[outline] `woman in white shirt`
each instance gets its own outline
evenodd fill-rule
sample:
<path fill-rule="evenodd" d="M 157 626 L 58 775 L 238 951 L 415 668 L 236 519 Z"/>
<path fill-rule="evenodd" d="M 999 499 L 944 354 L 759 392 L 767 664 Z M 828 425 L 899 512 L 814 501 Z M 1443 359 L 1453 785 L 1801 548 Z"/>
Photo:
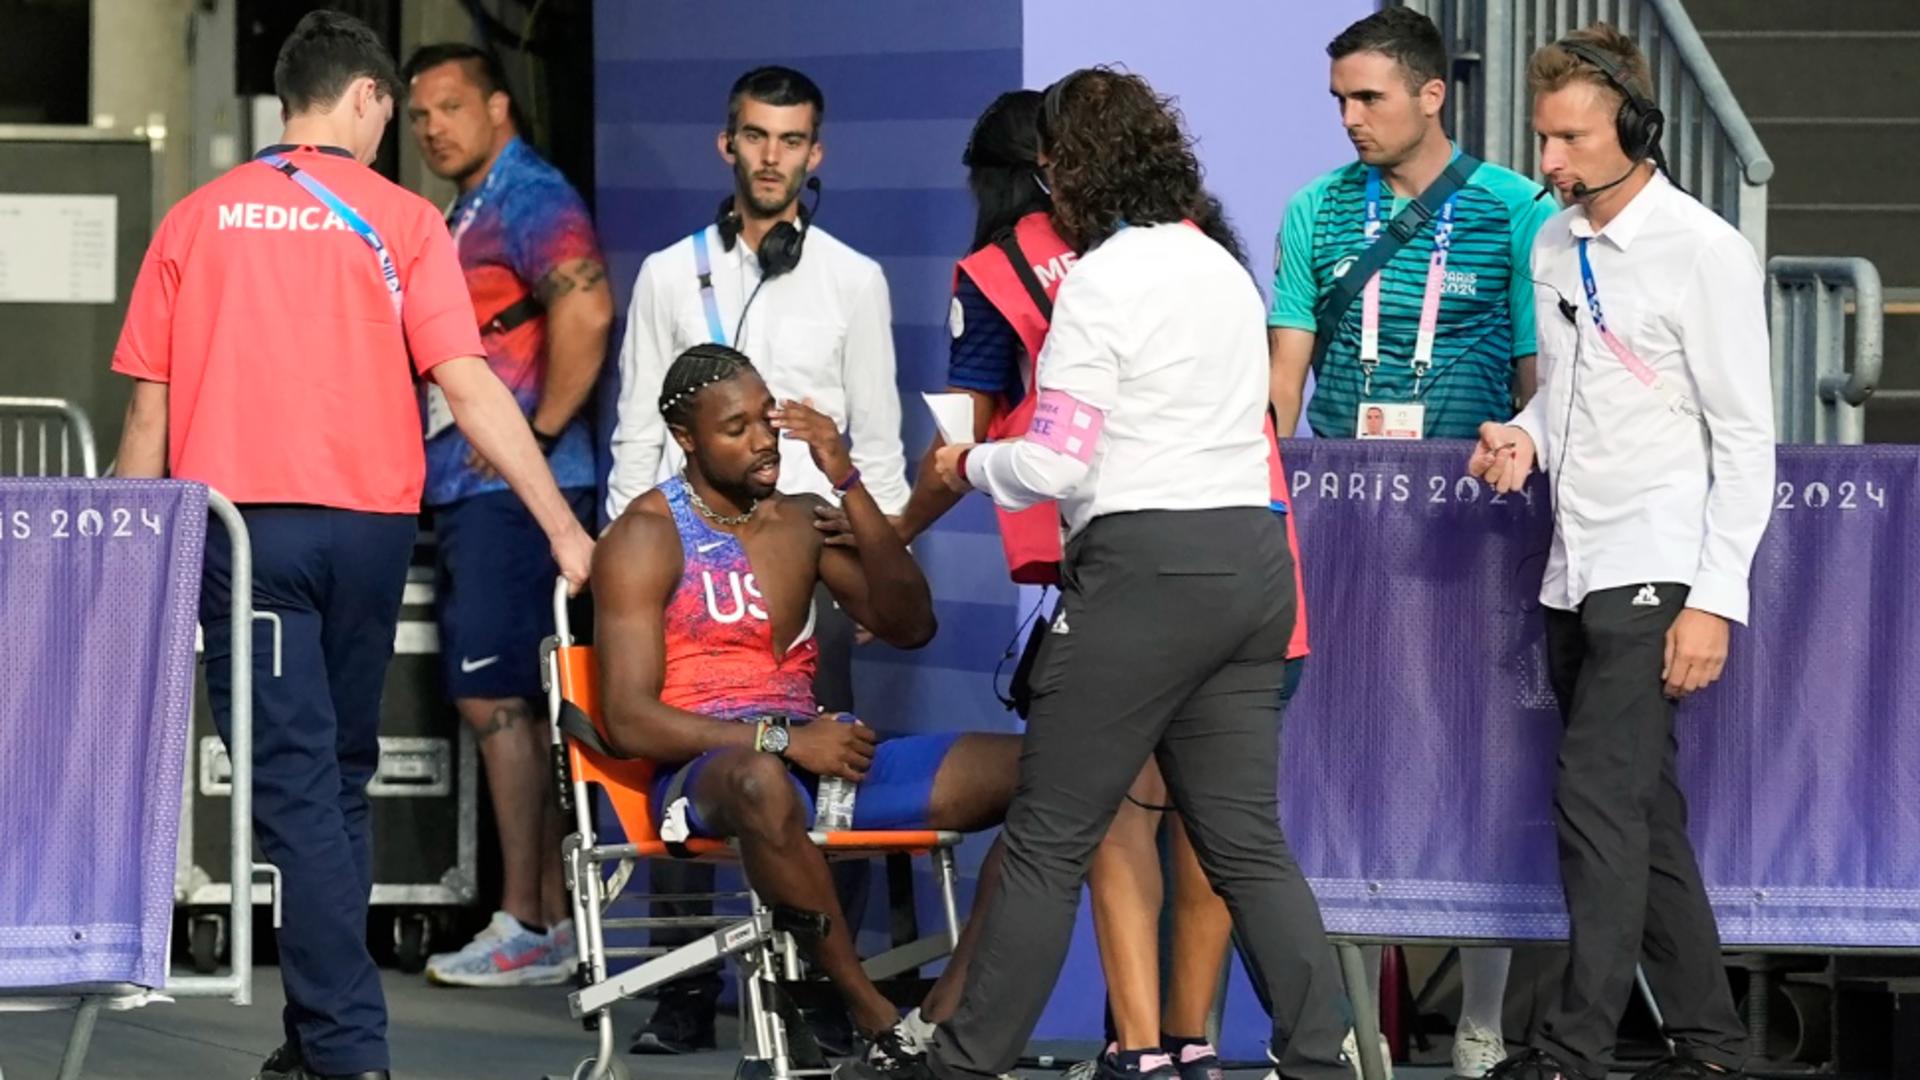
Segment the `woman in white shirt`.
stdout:
<path fill-rule="evenodd" d="M 935 465 L 951 482 L 979 488 L 1009 510 L 1058 499 L 1067 531 L 1061 603 L 1037 662 L 1019 788 L 1006 822 L 1002 889 L 987 909 L 958 1013 L 939 1027 L 925 1057 L 854 1067 L 854 1075 L 959 1079 L 997 1075 L 1015 1065 L 1041 1013 L 1063 961 L 1088 863 L 1133 778 L 1156 755 L 1212 884 L 1222 893 L 1273 1002 L 1280 1077 L 1342 1080 L 1351 1074 L 1339 1048 L 1348 1023 L 1318 908 L 1281 835 L 1277 805 L 1279 693 L 1296 604 L 1285 526 L 1271 509 L 1265 428 L 1268 370 L 1262 299 L 1242 265 L 1190 222 L 1203 204 L 1199 167 L 1175 110 L 1140 77 L 1091 68 L 1075 73 L 1048 90 L 1041 140 L 1058 222 L 1084 254 L 1058 293 L 1050 335 L 1039 360 L 1036 419 L 1023 439 L 941 449 Z M 1173 1068 L 1161 1055 L 1131 1063 L 1143 1077 Z"/>

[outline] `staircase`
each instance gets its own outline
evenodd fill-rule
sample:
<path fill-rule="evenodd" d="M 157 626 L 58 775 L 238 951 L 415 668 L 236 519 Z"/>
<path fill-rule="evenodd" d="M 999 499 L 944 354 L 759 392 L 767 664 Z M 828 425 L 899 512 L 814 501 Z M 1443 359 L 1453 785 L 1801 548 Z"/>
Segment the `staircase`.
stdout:
<path fill-rule="evenodd" d="M 1768 255 L 1860 255 L 1875 263 L 1885 288 L 1884 363 L 1881 384 L 1866 407 L 1866 437 L 1869 442 L 1920 442 L 1920 0 L 1685 0 L 1687 10 L 1774 163 L 1766 228 Z"/>

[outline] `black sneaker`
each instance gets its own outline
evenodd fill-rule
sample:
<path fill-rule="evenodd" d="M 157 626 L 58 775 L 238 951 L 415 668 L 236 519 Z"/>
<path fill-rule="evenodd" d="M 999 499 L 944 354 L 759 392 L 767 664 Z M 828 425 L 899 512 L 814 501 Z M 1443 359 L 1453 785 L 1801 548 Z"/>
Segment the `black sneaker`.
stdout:
<path fill-rule="evenodd" d="M 923 1054 L 902 1052 L 896 1055 L 892 1050 L 881 1049 L 883 1040 L 888 1038 L 884 1035 L 869 1045 L 867 1054 L 845 1061 L 836 1068 L 833 1075 L 834 1080 L 935 1080 Z M 895 1050 L 900 1049 L 895 1039 Z"/>
<path fill-rule="evenodd" d="M 1110 1050 L 1099 1057 L 1095 1074 L 1096 1080 L 1185 1080 L 1182 1071 L 1176 1066 L 1172 1057 L 1160 1049 L 1141 1052 L 1118 1052 Z M 1218 1060 L 1216 1056 L 1215 1067 L 1218 1076 Z"/>
<path fill-rule="evenodd" d="M 1536 1048 L 1529 1048 L 1515 1054 L 1493 1068 L 1487 1075 L 1486 1080 L 1579 1080 L 1576 1074 L 1550 1053 Z"/>
<path fill-rule="evenodd" d="M 1746 1074 L 1742 1071 L 1712 1064 L 1688 1057 L 1670 1056 L 1635 1074 L 1633 1080 L 1745 1080 Z"/>
<path fill-rule="evenodd" d="M 305 1066 L 302 1053 L 290 1039 L 278 1048 L 264 1061 L 253 1080 L 298 1080 L 305 1075 Z"/>
<path fill-rule="evenodd" d="M 1216 1049 L 1210 1042 L 1187 1042 L 1176 1051 L 1169 1046 L 1169 1053 L 1172 1057 L 1174 1066 L 1181 1080 L 1224 1080 L 1224 1071 Z"/>
<path fill-rule="evenodd" d="M 324 1075 L 313 1072 L 305 1065 L 301 1052 L 290 1040 L 274 1051 L 263 1063 L 254 1080 L 390 1080 L 388 1070 L 373 1070 L 350 1074 L 334 1075 Z"/>
<path fill-rule="evenodd" d="M 650 1055 L 679 1055 L 716 1047 L 715 1026 L 715 1003 L 707 994 L 668 993 L 660 996 L 652 1016 L 636 1034 L 630 1047 L 632 1053 Z"/>

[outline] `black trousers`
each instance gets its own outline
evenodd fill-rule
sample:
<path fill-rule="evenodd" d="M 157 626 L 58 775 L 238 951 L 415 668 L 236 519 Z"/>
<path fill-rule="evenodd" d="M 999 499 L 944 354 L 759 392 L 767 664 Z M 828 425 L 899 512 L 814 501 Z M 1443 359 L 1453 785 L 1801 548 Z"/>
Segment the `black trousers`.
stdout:
<path fill-rule="evenodd" d="M 851 713 L 854 709 L 851 665 L 855 628 L 851 618 L 837 606 L 826 586 L 818 586 L 815 597 L 816 619 L 815 637 L 820 649 L 813 689 L 817 705 L 829 711 Z M 714 892 L 716 878 L 713 864 L 655 858 L 649 865 L 650 888 L 654 894 L 694 894 Z M 856 922 L 864 909 L 871 876 L 871 863 L 863 861 L 834 862 L 832 869 L 842 910 Z M 717 964 L 688 974 L 661 987 L 658 994 L 687 994 L 704 998 L 710 1008 L 722 991 L 722 976 Z M 705 936 L 710 929 L 678 927 L 651 930 L 648 941 L 654 946 L 677 947 Z M 659 917 L 709 916 L 712 912 L 712 903 L 704 901 L 658 903 L 651 906 L 650 914 Z"/>
<path fill-rule="evenodd" d="M 1680 1053 L 1736 1069 L 1744 1061 L 1745 1036 L 1722 964 L 1718 933 L 1688 836 L 1686 803 L 1676 778 L 1675 704 L 1665 697 L 1661 678 L 1667 632 L 1686 601 L 1688 588 L 1673 583 L 1600 590 L 1588 596 L 1577 611 L 1547 612 L 1549 674 L 1565 720 L 1555 794 L 1555 816 L 1562 878 L 1571 922 L 1570 957 L 1557 1002 L 1543 1024 L 1545 1047 L 1586 1078 L 1604 1078 L 1620 1019 L 1632 996 L 1636 963 L 1642 965 Z"/>
<path fill-rule="evenodd" d="M 1339 1048 L 1350 1021 L 1316 902 L 1287 847 L 1277 818 L 1279 699 L 1295 607 L 1292 564 L 1282 524 L 1265 508 L 1112 514 L 1094 520 L 1067 546 L 1061 604 L 1035 665 L 1033 705 L 1022 749 L 1018 787 L 1005 824 L 1001 888 L 978 917 L 985 920 L 957 1015 L 939 1028 L 929 1067 L 946 1080 L 992 1076 L 1014 1067 L 1044 1009 L 1064 960 L 1087 867 L 1121 800 L 1150 755 L 1156 756 L 1209 879 L 1224 898 L 1272 999 L 1280 1076 L 1294 1080 L 1347 1080 L 1351 1074 Z"/>

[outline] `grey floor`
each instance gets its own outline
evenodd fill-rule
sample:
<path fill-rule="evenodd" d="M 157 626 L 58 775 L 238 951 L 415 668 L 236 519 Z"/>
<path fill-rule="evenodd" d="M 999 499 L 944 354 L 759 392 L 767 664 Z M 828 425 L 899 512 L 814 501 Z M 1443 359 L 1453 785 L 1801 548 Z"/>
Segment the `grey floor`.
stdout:
<path fill-rule="evenodd" d="M 565 1075 L 591 1048 L 591 1038 L 568 1016 L 563 992 L 555 989 L 458 990 L 429 987 L 422 979 L 384 971 L 396 1080 L 532 1080 L 551 1074 Z M 276 968 L 259 969 L 254 1004 L 243 1009 L 220 1001 L 189 1001 L 101 1015 L 85 1075 L 92 1080 L 245 1080 L 280 1040 L 281 992 Z M 56 1074 L 72 1013 L 0 1013 L 0 1064 L 5 1080 L 47 1080 Z M 666 1080 L 730 1080 L 738 1055 L 724 1050 L 678 1058 L 626 1058 L 635 1075 Z M 651 1005 L 637 1001 L 616 1009 L 623 1041 L 646 1015 Z M 1439 1080 L 1450 1073 L 1447 1068 L 1401 1066 L 1396 1075 L 1404 1080 Z M 1024 1070 L 1029 1080 L 1058 1080 L 1058 1071 Z M 724 1047 L 737 1045 L 727 1024 L 719 1036 Z M 1230 1074 L 1233 1080 L 1259 1080 L 1260 1071 Z"/>

